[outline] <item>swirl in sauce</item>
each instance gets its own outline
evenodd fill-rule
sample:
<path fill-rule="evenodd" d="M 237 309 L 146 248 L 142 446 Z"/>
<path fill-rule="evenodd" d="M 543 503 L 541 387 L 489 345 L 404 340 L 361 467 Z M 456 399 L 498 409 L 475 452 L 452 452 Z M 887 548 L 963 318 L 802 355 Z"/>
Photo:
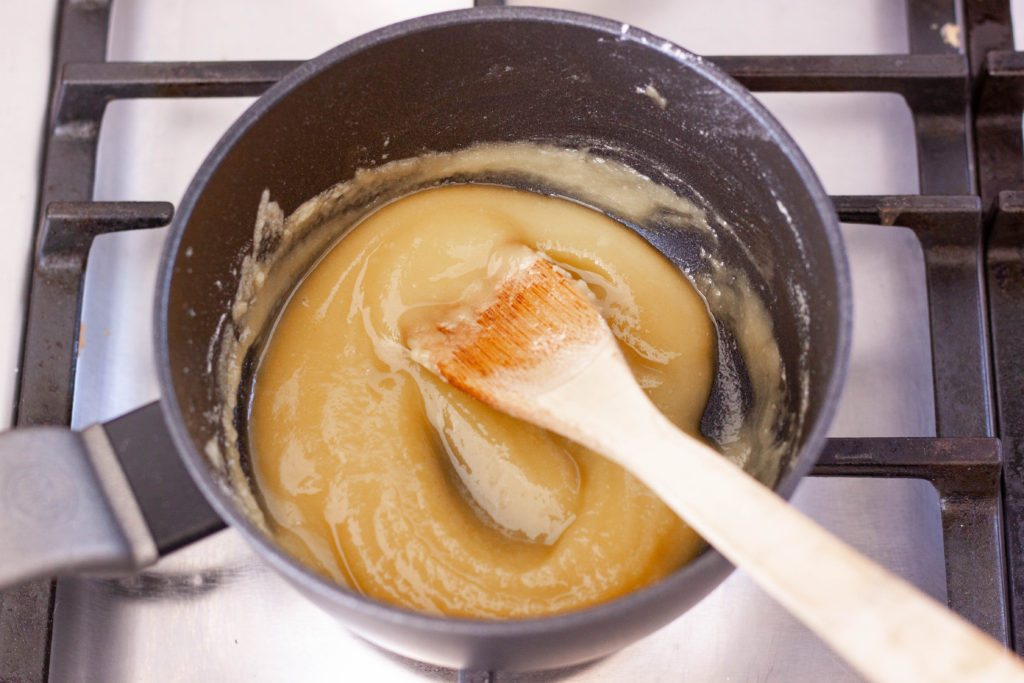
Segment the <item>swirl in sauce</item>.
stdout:
<path fill-rule="evenodd" d="M 380 600 L 431 613 L 485 618 L 537 616 L 576 609 L 608 600 L 658 580 L 690 560 L 702 549 L 702 540 L 625 470 L 566 440 L 495 411 L 453 389 L 411 361 L 400 332 L 432 305 L 457 303 L 473 282 L 485 276 L 489 257 L 504 244 L 517 243 L 544 252 L 587 285 L 620 343 L 637 379 L 661 410 L 680 427 L 696 436 L 711 386 L 716 338 L 704 301 L 681 272 L 641 238 L 608 216 L 571 201 L 496 186 L 464 185 L 423 190 L 388 204 L 367 217 L 328 252 L 299 285 L 284 308 L 266 344 L 252 388 L 249 423 L 253 476 L 272 535 L 292 554 L 332 579 Z"/>

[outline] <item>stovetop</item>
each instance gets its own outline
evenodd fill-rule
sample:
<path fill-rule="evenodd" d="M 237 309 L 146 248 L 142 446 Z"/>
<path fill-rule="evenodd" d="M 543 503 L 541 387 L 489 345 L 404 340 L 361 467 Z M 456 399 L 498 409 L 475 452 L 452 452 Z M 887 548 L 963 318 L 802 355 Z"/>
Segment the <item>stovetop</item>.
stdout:
<path fill-rule="evenodd" d="M 1009 562 L 1003 556 L 1001 457 L 1011 493 L 1020 479 L 1014 428 L 1024 422 L 1024 408 L 1008 389 L 1024 372 L 1015 362 L 1020 329 L 1022 197 L 999 191 L 1019 189 L 1019 155 L 1022 61 L 1012 51 L 1008 2 L 913 1 L 846 2 L 732 0 L 630 3 L 619 0 L 580 0 L 556 6 L 604 15 L 654 32 L 704 55 L 732 55 L 717 61 L 759 95 L 800 143 L 837 205 L 852 266 L 855 310 L 852 367 L 817 475 L 800 485 L 794 503 L 852 544 L 1007 642 L 1014 641 L 1005 581 L 1013 576 L 1020 496 L 1008 496 Z M 127 1 L 68 1 L 62 5 L 58 59 L 70 63 L 48 128 L 43 202 L 67 201 L 41 217 L 44 240 L 57 229 L 98 233 L 165 223 L 171 206 L 125 202 L 176 201 L 209 148 L 254 96 L 292 66 L 280 63 L 240 64 L 236 60 L 305 59 L 364 31 L 407 17 L 469 5 L 457 2 L 394 2 L 383 7 L 318 0 Z M 119 579 L 62 579 L 0 594 L 0 681 L 336 680 L 346 676 L 393 680 L 455 680 L 461 674 L 401 659 L 350 635 L 266 569 L 230 529 L 171 555 L 138 576 Z M 111 418 L 159 397 L 151 347 L 152 290 L 165 228 L 100 234 L 88 254 L 80 323 L 76 297 L 48 293 L 45 268 L 35 270 L 17 424 L 69 422 L 77 427 Z M 496 680 L 612 681 L 638 675 L 653 680 L 858 680 L 852 672 L 739 572 L 696 607 L 653 636 L 598 662 L 555 672 L 489 675 Z M 23 304 L 0 301 L 0 329 L 17 330 Z M 61 363 L 39 353 L 42 341 L 65 340 L 71 353 Z M 980 266 L 982 226 L 991 231 L 988 272 Z M 69 150 L 86 153 L 70 172 L 59 163 Z M 61 271 L 62 291 L 79 286 L 78 275 Z M 66 389 L 48 394 L 38 388 L 56 377 Z M 172 67 L 134 62 L 209 61 Z M 1017 148 L 991 141 L 1011 139 L 1015 120 Z M 759 59 L 758 54 L 819 56 Z M 33 25 L 46 25 L 40 9 Z"/>

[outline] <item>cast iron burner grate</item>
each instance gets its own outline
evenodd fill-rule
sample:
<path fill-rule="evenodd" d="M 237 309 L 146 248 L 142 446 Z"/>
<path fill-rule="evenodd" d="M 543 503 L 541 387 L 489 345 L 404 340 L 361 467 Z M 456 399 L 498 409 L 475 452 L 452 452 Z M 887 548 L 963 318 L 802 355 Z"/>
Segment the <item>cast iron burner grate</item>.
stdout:
<path fill-rule="evenodd" d="M 818 475 L 920 478 L 932 482 L 940 497 L 949 605 L 998 639 L 1024 653 L 1024 391 L 1024 226 L 1024 142 L 1020 126 L 1024 102 L 1024 53 L 1014 53 L 1009 0 L 906 0 L 910 53 L 896 55 L 711 57 L 752 91 L 861 91 L 898 93 L 909 105 L 915 126 L 921 195 L 905 196 L 833 196 L 841 221 L 910 227 L 918 237 L 924 252 L 931 333 L 937 437 L 830 439 L 814 473 Z M 256 96 L 296 66 L 297 62 L 121 63 L 105 61 L 111 0 L 61 0 L 54 73 L 16 419 L 17 426 L 70 424 L 84 268 L 93 237 L 106 232 L 161 227 L 170 221 L 174 206 L 164 202 L 92 202 L 98 136 L 105 108 L 112 99 Z M 47 681 L 55 583 L 47 579 L 0 593 L 0 680 L 39 683 Z M 943 41 L 936 27 L 961 25 L 967 55 Z M 477 675 L 463 671 L 464 681 Z"/>

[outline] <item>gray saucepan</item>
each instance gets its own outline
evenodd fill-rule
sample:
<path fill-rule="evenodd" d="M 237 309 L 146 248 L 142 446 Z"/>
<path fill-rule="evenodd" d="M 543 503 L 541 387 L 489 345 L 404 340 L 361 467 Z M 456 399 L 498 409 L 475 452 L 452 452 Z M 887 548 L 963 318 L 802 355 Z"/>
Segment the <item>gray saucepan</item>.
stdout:
<path fill-rule="evenodd" d="M 744 273 L 770 316 L 784 371 L 783 404 L 776 426 L 791 445 L 781 459 L 773 488 L 787 498 L 822 449 L 847 365 L 850 336 L 850 285 L 837 221 L 831 202 L 793 140 L 753 96 L 715 66 L 651 34 L 611 21 L 574 13 L 527 8 L 479 8 L 418 18 L 367 34 L 303 64 L 260 97 L 225 134 L 202 165 L 181 201 L 166 243 L 155 306 L 161 401 L 112 422 L 77 433 L 51 428 L 12 431 L 0 437 L 0 584 L 67 572 L 131 571 L 222 526 L 224 520 L 291 584 L 358 634 L 401 655 L 456 668 L 526 670 L 568 665 L 599 657 L 639 639 L 679 616 L 723 580 L 732 568 L 713 548 L 657 584 L 593 608 L 549 618 L 485 621 L 430 616 L 382 604 L 333 584 L 290 558 L 254 526 L 219 480 L 206 455 L 208 444 L 222 439 L 215 355 L 238 282 L 241 260 L 250 250 L 260 194 L 268 187 L 285 212 L 362 168 L 425 153 L 458 150 L 480 142 L 533 141 L 589 150 L 625 163 L 663 185 L 712 207 L 724 226 L 714 247 L 717 257 Z M 652 224 L 631 226 L 683 269 L 694 270 L 708 247 L 695 233 Z M 715 393 L 704 422 L 710 431 L 722 410 L 742 410 Z M 719 324 L 721 358 L 736 352 L 728 327 Z"/>

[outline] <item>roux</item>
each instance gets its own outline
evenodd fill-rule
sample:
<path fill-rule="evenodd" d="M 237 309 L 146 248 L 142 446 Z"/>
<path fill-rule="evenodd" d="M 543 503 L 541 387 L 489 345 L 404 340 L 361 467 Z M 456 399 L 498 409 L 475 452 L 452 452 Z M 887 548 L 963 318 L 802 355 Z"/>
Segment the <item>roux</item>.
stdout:
<path fill-rule="evenodd" d="M 464 185 L 424 190 L 397 200 L 369 215 L 321 259 L 291 295 L 265 344 L 251 393 L 249 436 L 252 473 L 271 535 L 295 556 L 336 581 L 381 600 L 432 613 L 479 617 L 523 617 L 562 612 L 608 600 L 661 578 L 691 559 L 703 547 L 700 538 L 622 468 L 564 439 L 494 411 L 444 383 L 410 359 L 401 332 L 432 306 L 456 303 L 484 276 L 492 253 L 513 242 L 542 251 L 585 283 L 616 336 L 639 382 L 662 411 L 681 428 L 696 436 L 713 377 L 716 335 L 704 301 L 676 267 L 634 233 L 606 215 L 571 201 L 496 186 Z"/>

